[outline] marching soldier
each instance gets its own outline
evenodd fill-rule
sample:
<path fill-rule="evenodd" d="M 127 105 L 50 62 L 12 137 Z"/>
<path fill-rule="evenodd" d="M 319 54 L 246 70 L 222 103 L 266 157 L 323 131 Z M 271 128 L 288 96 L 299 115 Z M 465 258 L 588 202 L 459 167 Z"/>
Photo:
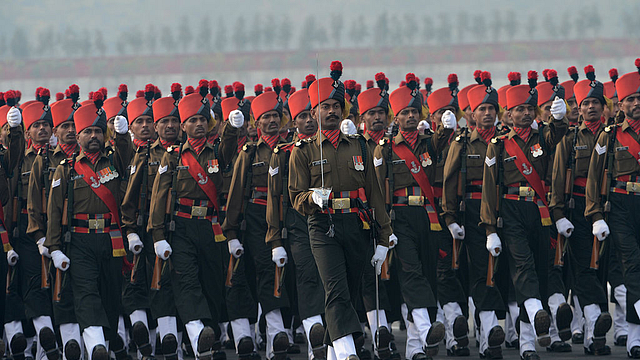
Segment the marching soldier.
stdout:
<path fill-rule="evenodd" d="M 48 214 L 47 238 L 44 245 L 48 248 L 55 267 L 71 278 L 75 312 L 90 360 L 107 360 L 106 338 L 111 341 L 111 349 L 121 359 L 124 345 L 116 333 L 120 303 L 123 257 L 125 253 L 120 227 L 119 208 L 120 174 L 127 170 L 131 146 L 126 119 L 119 118 L 113 123 L 116 131 L 115 152 L 105 152 L 106 115 L 102 107 L 102 93 L 96 92 L 93 103 L 81 106 L 74 114 L 74 120 L 80 152 L 77 156 L 63 161 L 57 168 L 54 174 L 47 206 Z"/>
<path fill-rule="evenodd" d="M 452 265 L 453 252 L 459 252 L 458 246 L 453 247 L 454 238 L 456 243 L 464 238 L 464 230 L 460 228 L 450 228 L 449 231 L 437 231 L 432 234 L 439 244 L 437 290 L 437 300 L 443 311 L 446 330 L 446 343 L 447 353 L 456 356 L 467 356 L 470 352 L 468 348 L 468 324 L 460 304 L 467 304 L 467 297 Z M 448 87 L 439 89 L 433 92 L 427 100 L 429 106 L 431 122 L 436 129 L 442 122 L 453 121 L 455 130 L 457 119 L 462 117 L 462 110 L 459 106 L 458 99 L 458 79 L 456 74 L 449 74 L 448 79 Z M 435 170 L 433 182 L 435 208 L 437 213 L 442 213 L 440 202 L 443 191 L 443 175 L 450 144 L 453 139 L 453 131 L 442 145 L 442 150 L 435 158 Z M 439 216 L 440 228 L 446 225 Z M 468 126 L 475 125 L 472 116 Z"/>
<path fill-rule="evenodd" d="M 391 234 L 390 221 L 384 210 L 384 204 L 372 166 L 371 155 L 358 135 L 347 136 L 341 133 L 339 127 L 341 120 L 347 117 L 344 85 L 339 79 L 342 73 L 342 64 L 335 60 L 331 66 L 331 77 L 315 80 L 308 89 L 313 118 L 320 123 L 322 131 L 313 138 L 298 142 L 292 151 L 290 163 L 289 190 L 294 208 L 307 217 L 311 247 L 325 291 L 325 311 L 327 326 L 324 343 L 331 344 L 328 357 L 340 359 L 357 359 L 354 337 L 362 332 L 352 301 L 357 297 L 363 267 L 373 248 L 363 227 L 368 222 L 377 230 L 372 211 L 381 227 L 379 233 L 375 238 L 377 246 L 372 261 L 378 274 L 388 248 L 388 241 Z M 367 222 L 360 220 L 360 212 Z"/>
<path fill-rule="evenodd" d="M 450 229 L 459 229 L 464 231 L 464 242 L 469 262 L 470 292 L 477 314 L 469 314 L 480 320 L 479 349 L 481 356 L 490 359 L 502 359 L 501 345 L 505 337 L 504 331 L 498 323 L 496 311 L 505 311 L 504 303 L 499 290 L 492 279 L 487 279 L 490 262 L 485 251 L 486 236 L 483 229 L 478 225 L 480 221 L 480 203 L 482 192 L 483 161 L 490 140 L 496 135 L 495 119 L 501 112 L 497 90 L 491 86 L 492 82 L 489 73 L 483 75 L 483 85 L 478 85 L 469 90 L 467 95 L 472 117 L 476 127 L 470 134 L 466 131 L 457 136 L 451 144 L 444 170 L 443 208 L 445 221 Z"/>
<path fill-rule="evenodd" d="M 566 131 L 568 124 L 565 119 L 566 106 L 563 100 L 555 99 L 551 111 L 554 121 L 541 132 L 530 127 L 537 114 L 537 72 L 530 71 L 528 78 L 529 85 L 517 85 L 507 90 L 507 107 L 514 125 L 509 134 L 493 139 L 487 149 L 483 178 L 481 213 L 481 223 L 485 228 L 487 237 L 486 248 L 495 257 L 499 255 L 502 248 L 500 236 L 506 241 L 512 278 L 520 311 L 520 332 L 519 349 L 521 357 L 526 360 L 538 359 L 534 342 L 537 335 L 539 345 L 550 346 L 549 328 L 550 319 L 540 299 L 546 299 L 549 238 L 548 226 L 552 224 L 548 211 L 543 181 L 548 167 L 549 149 L 557 144 Z M 497 235 L 497 229 L 502 229 L 501 235 Z"/>
<path fill-rule="evenodd" d="M 155 332 L 148 332 L 149 320 L 146 312 L 147 308 L 157 323 L 157 329 L 160 336 L 163 355 L 168 358 L 177 358 L 178 335 L 176 311 L 169 274 L 165 272 L 159 282 L 160 288 L 149 292 L 152 281 L 151 276 L 155 261 L 155 254 L 153 250 L 153 241 L 147 229 L 153 184 L 161 161 L 168 149 L 176 144 L 178 137 L 180 120 L 178 110 L 178 104 L 182 96 L 181 84 L 175 83 L 171 87 L 171 96 L 159 98 L 149 107 L 144 98 L 135 99 L 127 105 L 127 113 L 132 120 L 132 128 L 134 145 L 138 144 L 135 154 L 130 166 L 130 177 L 122 205 L 123 223 L 126 232 L 130 250 L 134 255 L 133 273 L 123 295 L 123 302 L 127 295 L 131 296 L 130 302 L 137 308 L 130 315 L 133 326 L 133 336 L 139 351 L 144 356 L 151 356 L 155 342 Z M 153 115 L 153 131 L 148 122 Z M 158 135 L 156 140 L 152 142 L 154 132 Z M 142 135 L 139 130 L 146 130 Z"/>
<path fill-rule="evenodd" d="M 590 71 L 587 75 L 588 79 L 580 81 L 573 86 L 576 104 L 582 118 L 581 125 L 573 127 L 557 146 L 553 169 L 552 195 L 550 204 L 559 234 L 566 237 L 569 261 L 575 282 L 573 291 L 585 317 L 586 335 L 584 342 L 585 353 L 599 355 L 608 355 L 612 351 L 606 344 L 606 333 L 611 326 L 612 320 L 607 308 L 608 304 L 606 292 L 598 278 L 596 270 L 590 267 L 593 239 L 589 230 L 590 226 L 583 214 L 585 209 L 585 190 L 589 168 L 589 161 L 597 140 L 604 128 L 601 119 L 606 102 L 603 92 L 603 84 L 595 80 L 595 74 Z M 557 246 L 561 246 L 559 241 Z"/>
<path fill-rule="evenodd" d="M 224 288 L 221 253 L 213 244 L 225 240 L 218 221 L 219 202 L 217 193 L 222 184 L 220 169 L 224 168 L 236 149 L 237 128 L 242 126 L 243 118 L 235 119 L 225 125 L 219 151 L 215 152 L 213 146 L 207 142 L 206 135 L 212 125 L 209 104 L 206 98 L 208 87 L 200 87 L 199 92 L 188 95 L 181 99 L 178 107 L 183 131 L 187 136 L 187 142 L 179 146 L 169 147 L 161 162 L 154 181 L 150 214 L 150 224 L 156 256 L 163 260 L 170 270 L 176 308 L 183 322 L 198 359 L 210 359 L 220 357 L 220 330 L 218 325 Z M 170 220 L 165 227 L 166 214 Z M 172 153 L 177 152 L 177 157 Z"/>
<path fill-rule="evenodd" d="M 267 326 L 267 358 L 284 359 L 289 345 L 289 340 L 285 330 L 281 309 L 290 306 L 286 290 L 277 296 L 274 292 L 276 268 L 283 268 L 287 261 L 287 253 L 281 241 L 265 243 L 268 226 L 266 222 L 268 170 L 273 172 L 268 166 L 273 151 L 280 142 L 285 143 L 279 133 L 280 129 L 287 120 L 283 118 L 282 111 L 283 104 L 280 96 L 279 79 L 273 79 L 274 91 L 261 94 L 251 102 L 251 111 L 256 120 L 256 127 L 260 135 L 258 142 L 246 144 L 236 161 L 227 203 L 227 216 L 222 227 L 229 239 L 229 251 L 231 255 L 241 253 L 246 245 L 248 253 L 243 256 L 254 264 L 257 277 L 256 287 L 258 300 L 264 313 Z M 240 346 L 240 341 L 250 335 L 247 320 L 241 323 L 232 321 L 234 337 L 238 337 L 238 353 L 242 356 L 247 355 L 244 346 Z M 245 230 L 241 244 L 239 240 L 239 230 Z M 240 278 L 240 273 L 235 273 L 231 281 L 236 277 Z"/>
<path fill-rule="evenodd" d="M 288 193 L 289 165 L 290 154 L 294 144 L 279 144 L 275 149 L 270 161 L 270 175 L 268 180 L 267 215 L 267 222 L 269 226 L 266 239 L 267 243 L 278 244 L 288 241 L 295 266 L 296 286 L 298 293 L 298 307 L 307 339 L 309 360 L 326 358 L 326 349 L 323 342 L 325 330 L 322 317 L 324 313 L 324 292 L 315 261 L 311 250 L 307 226 L 307 218 L 292 208 Z M 306 88 L 292 94 L 286 102 L 293 120 L 293 127 L 298 130 L 293 139 L 295 143 L 310 138 L 317 133 L 317 122 L 311 117 L 309 97 Z"/>
<path fill-rule="evenodd" d="M 410 87 L 402 87 L 396 90 L 388 97 L 399 131 L 393 139 L 384 139 L 376 149 L 374 155 L 374 165 L 379 182 L 384 184 L 386 201 L 390 206 L 391 220 L 401 239 L 396 246 L 395 255 L 398 261 L 400 287 L 409 312 L 410 328 L 415 327 L 422 349 L 413 354 L 413 359 L 436 356 L 438 349 L 438 343 L 444 338 L 445 328 L 443 324 L 435 321 L 436 304 L 436 275 L 438 247 L 438 240 L 433 234 L 441 229 L 434 203 L 435 199 L 430 181 L 435 177 L 435 159 L 445 145 L 455 126 L 454 117 L 447 117 L 434 135 L 430 130 L 424 135 L 419 135 L 417 127 L 421 117 L 423 104 L 412 82 Z M 370 96 L 370 89 L 361 94 L 362 109 L 374 108 L 381 102 L 374 96 Z M 378 99 L 387 95 L 378 93 Z M 385 109 L 386 105 L 383 100 L 381 108 Z"/>
<path fill-rule="evenodd" d="M 79 92 L 78 86 L 74 84 L 69 89 L 70 99 L 58 101 L 51 106 L 53 129 L 58 141 L 58 145 L 52 153 L 41 152 L 34 160 L 29 180 L 27 209 L 29 214 L 29 225 L 27 231 L 37 242 L 41 257 L 51 258 L 48 250 L 44 245 L 47 228 L 46 223 L 48 218 L 46 208 L 50 187 L 56 167 L 64 160 L 73 157 L 78 151 L 73 115 L 80 106 L 78 102 Z M 82 356 L 80 329 L 75 314 L 73 300 L 73 294 L 70 281 L 63 285 L 58 283 L 54 288 L 60 288 L 59 296 L 54 298 L 53 309 L 55 325 L 60 327 L 60 333 L 63 343 L 64 355 L 67 360 L 78 360 Z M 40 339 L 49 359 L 56 359 L 58 350 L 56 345 L 55 334 L 48 328 L 42 328 Z M 42 266 L 49 266 L 48 259 Z"/>
<path fill-rule="evenodd" d="M 640 279 L 637 265 L 640 261 L 638 242 L 638 232 L 636 228 L 639 222 L 637 211 L 631 211 L 639 205 L 636 197 L 639 187 L 637 177 L 640 173 L 640 144 L 637 139 L 640 131 L 640 70 L 640 59 L 636 59 L 635 64 L 639 71 L 623 75 L 617 80 L 616 85 L 620 107 L 625 116 L 623 123 L 609 126 L 599 136 L 592 153 L 586 184 L 586 206 L 585 215 L 592 223 L 592 234 L 601 242 L 607 238 L 614 243 L 623 264 L 624 283 L 627 289 L 626 299 L 629 328 L 627 343 L 627 355 L 632 358 L 640 358 L 640 321 L 638 315 L 640 311 Z M 594 244 L 593 252 L 603 245 Z M 607 223 L 612 224 L 610 229 Z"/>

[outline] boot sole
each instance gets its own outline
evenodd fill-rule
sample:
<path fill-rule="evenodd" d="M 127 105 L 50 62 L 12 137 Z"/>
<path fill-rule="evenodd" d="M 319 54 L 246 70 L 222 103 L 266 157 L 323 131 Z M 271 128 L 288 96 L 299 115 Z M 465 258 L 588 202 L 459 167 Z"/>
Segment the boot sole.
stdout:
<path fill-rule="evenodd" d="M 91 359 L 94 360 L 107 360 L 109 359 L 109 355 L 106 348 L 101 345 L 97 345 L 93 350 Z"/>
<path fill-rule="evenodd" d="M 164 336 L 161 342 L 161 349 L 164 356 L 166 360 L 177 359 L 177 350 L 178 346 L 177 341 L 175 335 L 169 333 Z"/>
<path fill-rule="evenodd" d="M 38 338 L 42 347 L 46 354 L 47 360 L 59 360 L 59 353 L 57 347 L 55 334 L 52 329 L 48 327 L 45 327 L 40 330 Z"/>
<path fill-rule="evenodd" d="M 245 358 L 250 356 L 254 350 L 254 345 L 252 339 L 249 337 L 243 337 L 243 338 L 239 340 L 237 352 L 239 357 Z"/>
<path fill-rule="evenodd" d="M 289 340 L 287 334 L 283 332 L 279 332 L 274 338 L 273 343 L 273 351 L 274 355 L 273 360 L 285 360 L 287 357 L 287 350 L 289 346 Z"/>
<path fill-rule="evenodd" d="M 201 332 L 198 341 L 197 348 L 198 354 L 196 354 L 196 359 L 205 360 L 209 360 L 213 359 L 212 348 L 215 341 L 215 333 L 212 328 L 207 326 Z"/>
<path fill-rule="evenodd" d="M 324 339 L 325 331 L 324 327 L 320 324 L 314 324 L 311 328 L 309 332 L 309 342 L 315 359 L 320 360 L 326 360 L 326 347 L 324 344 Z"/>
<path fill-rule="evenodd" d="M 454 337 L 458 345 L 462 347 L 467 347 L 469 343 L 468 334 L 468 323 L 465 317 L 461 315 L 455 318 L 453 325 L 453 331 Z"/>
<path fill-rule="evenodd" d="M 607 313 L 601 313 L 598 317 L 594 326 L 593 342 L 594 352 L 598 353 L 600 351 L 605 347 L 606 343 L 606 334 L 612 326 L 612 320 L 611 316 Z"/>
<path fill-rule="evenodd" d="M 445 326 L 440 322 L 435 322 L 431 327 L 428 333 L 426 340 L 427 345 L 424 350 L 426 355 L 432 357 L 437 355 L 439 351 L 439 347 L 438 344 L 444 339 L 445 333 Z"/>
<path fill-rule="evenodd" d="M 14 335 L 10 342 L 10 347 L 12 356 L 14 360 L 24 360 L 25 357 L 24 352 L 27 346 L 27 342 L 26 337 L 21 333 L 19 333 Z"/>
<path fill-rule="evenodd" d="M 152 352 L 151 344 L 149 344 L 149 332 L 147 328 L 143 323 L 138 321 L 133 326 L 133 340 L 141 354 L 146 357 L 150 356 Z"/>
<path fill-rule="evenodd" d="M 539 310 L 536 314 L 534 320 L 534 327 L 537 337 L 537 341 L 540 346 L 545 348 L 551 344 L 551 339 L 549 335 L 550 319 L 549 314 L 544 310 Z"/>
<path fill-rule="evenodd" d="M 391 358 L 391 352 L 389 346 L 391 339 L 391 335 L 389 331 L 386 327 L 379 327 L 376 336 L 378 355 L 379 360 L 387 360 Z"/>
<path fill-rule="evenodd" d="M 573 312 L 571 308 L 567 303 L 562 303 L 559 307 L 556 314 L 556 325 L 558 329 L 558 335 L 562 341 L 568 341 L 572 336 L 571 330 L 570 326 L 573 319 Z"/>
<path fill-rule="evenodd" d="M 73 339 L 68 341 L 64 348 L 64 352 L 67 360 L 76 360 L 80 359 L 81 355 L 81 349 L 79 343 L 75 340 Z"/>

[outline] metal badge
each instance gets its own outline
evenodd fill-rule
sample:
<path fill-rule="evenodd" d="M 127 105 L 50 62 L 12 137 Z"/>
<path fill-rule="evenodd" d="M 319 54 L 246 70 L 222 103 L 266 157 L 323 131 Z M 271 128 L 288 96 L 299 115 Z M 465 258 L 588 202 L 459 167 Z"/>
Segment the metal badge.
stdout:
<path fill-rule="evenodd" d="M 364 171 L 364 165 L 363 163 L 362 156 L 353 156 L 354 168 L 358 171 Z"/>

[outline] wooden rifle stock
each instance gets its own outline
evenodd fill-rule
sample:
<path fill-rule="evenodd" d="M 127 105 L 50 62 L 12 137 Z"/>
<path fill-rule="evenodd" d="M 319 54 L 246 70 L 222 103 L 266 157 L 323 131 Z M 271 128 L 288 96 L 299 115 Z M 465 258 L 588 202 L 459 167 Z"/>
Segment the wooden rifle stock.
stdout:
<path fill-rule="evenodd" d="M 390 273 L 389 262 L 390 258 L 388 253 L 387 256 L 385 260 L 383 262 L 381 266 L 381 274 L 380 276 L 381 280 L 390 280 Z"/>
<path fill-rule="evenodd" d="M 564 236 L 559 233 L 557 235 L 557 240 L 555 252 L 554 265 L 556 267 L 562 267 L 564 264 L 563 254 L 564 244 L 566 240 Z"/>
<path fill-rule="evenodd" d="M 66 198 L 64 199 L 63 208 L 63 212 L 62 216 L 61 221 L 62 226 L 68 226 L 68 199 Z"/>
<path fill-rule="evenodd" d="M 6 287 L 5 292 L 6 294 L 10 294 L 10 289 L 12 274 L 14 270 L 13 271 L 13 267 L 8 267 L 7 271 L 6 280 Z"/>
<path fill-rule="evenodd" d="M 278 267 L 276 264 L 275 274 L 274 285 L 274 289 L 273 296 L 277 298 L 281 298 L 281 288 L 282 276 L 284 272 L 284 268 Z"/>
<path fill-rule="evenodd" d="M 47 196 L 45 192 L 45 189 L 42 189 L 41 199 L 42 213 L 46 215 L 47 213 Z"/>
<path fill-rule="evenodd" d="M 226 275 L 225 286 L 231 289 L 232 285 L 232 279 L 236 260 L 234 256 L 230 254 L 229 263 L 227 271 L 227 277 Z"/>
<path fill-rule="evenodd" d="M 53 301 L 57 303 L 61 301 L 61 297 L 62 277 L 62 272 L 60 269 L 56 269 L 55 281 L 53 293 Z"/>
<path fill-rule="evenodd" d="M 599 260 L 600 246 L 600 242 L 595 235 L 593 238 L 592 251 L 590 263 L 590 269 L 598 270 L 599 266 Z"/>
<path fill-rule="evenodd" d="M 172 193 L 172 189 L 170 188 L 167 194 L 167 198 L 165 206 L 165 213 L 166 215 L 170 215 L 171 214 L 172 196 L 171 191 Z"/>
<path fill-rule="evenodd" d="M 151 283 L 151 289 L 154 290 L 160 290 L 160 282 L 163 264 L 163 260 L 160 257 L 156 256 Z"/>
<path fill-rule="evenodd" d="M 133 284 L 136 282 L 135 277 L 136 273 L 136 269 L 138 266 L 140 259 L 140 255 L 138 254 L 134 254 L 133 257 L 133 265 L 130 276 L 130 283 Z"/>
<path fill-rule="evenodd" d="M 20 211 L 20 210 L 18 206 L 19 201 L 17 196 L 16 195 L 13 199 L 12 210 L 12 221 L 14 225 L 14 227 L 18 220 L 18 215 Z"/>
<path fill-rule="evenodd" d="M 495 286 L 494 275 L 494 264 L 495 260 L 491 253 L 489 253 L 488 265 L 487 270 L 486 286 L 490 287 L 494 287 Z"/>
<path fill-rule="evenodd" d="M 49 271 L 50 261 L 46 256 L 42 255 L 41 258 L 41 289 L 49 289 L 50 287 Z"/>
<path fill-rule="evenodd" d="M 567 168 L 566 171 L 565 183 L 564 194 L 567 195 L 571 193 L 572 191 L 572 180 L 571 182 L 572 176 L 572 170 L 571 168 Z"/>
<path fill-rule="evenodd" d="M 387 205 L 391 205 L 391 199 L 390 188 L 389 177 L 385 178 L 385 204 Z"/>
<path fill-rule="evenodd" d="M 452 269 L 457 270 L 459 269 L 459 254 L 461 246 L 460 241 L 454 237 L 452 237 L 452 263 L 451 265 Z M 462 213 L 464 211 L 465 203 L 465 192 L 463 188 L 463 180 L 461 174 L 458 175 L 457 190 L 457 194 L 460 201 L 459 209 Z"/>

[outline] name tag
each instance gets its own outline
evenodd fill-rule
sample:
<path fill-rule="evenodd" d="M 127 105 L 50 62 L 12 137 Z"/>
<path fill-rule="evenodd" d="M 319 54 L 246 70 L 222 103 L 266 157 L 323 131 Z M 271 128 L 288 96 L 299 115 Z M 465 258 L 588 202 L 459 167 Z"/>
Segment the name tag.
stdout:
<path fill-rule="evenodd" d="M 258 163 L 253 163 L 252 166 L 255 167 L 260 167 L 265 166 L 265 162 L 256 162 Z"/>
<path fill-rule="evenodd" d="M 481 156 L 478 154 L 469 154 L 467 155 L 468 159 L 481 159 Z"/>
<path fill-rule="evenodd" d="M 623 146 L 625 147 L 618 147 L 617 146 L 616 151 L 626 151 L 630 148 L 627 146 Z"/>
<path fill-rule="evenodd" d="M 513 157 L 506 158 L 505 157 L 504 162 L 511 162 L 516 160 L 516 156 L 511 156 Z"/>
<path fill-rule="evenodd" d="M 160 162 L 158 161 L 154 161 L 156 162 L 149 162 L 148 165 L 151 166 L 156 166 L 160 164 Z"/>
<path fill-rule="evenodd" d="M 327 163 L 327 159 L 323 159 L 323 160 L 314 161 L 310 164 L 313 166 L 318 166 L 322 164 L 326 164 Z"/>
<path fill-rule="evenodd" d="M 27 171 L 29 172 L 25 172 L 21 174 L 21 176 L 26 177 L 30 176 L 31 171 Z"/>
<path fill-rule="evenodd" d="M 404 164 L 405 162 L 405 160 L 393 160 L 392 163 L 394 165 L 400 164 Z"/>
<path fill-rule="evenodd" d="M 588 146 L 586 145 L 582 145 L 580 146 L 576 146 L 575 145 L 574 150 L 587 150 L 588 148 Z"/>

